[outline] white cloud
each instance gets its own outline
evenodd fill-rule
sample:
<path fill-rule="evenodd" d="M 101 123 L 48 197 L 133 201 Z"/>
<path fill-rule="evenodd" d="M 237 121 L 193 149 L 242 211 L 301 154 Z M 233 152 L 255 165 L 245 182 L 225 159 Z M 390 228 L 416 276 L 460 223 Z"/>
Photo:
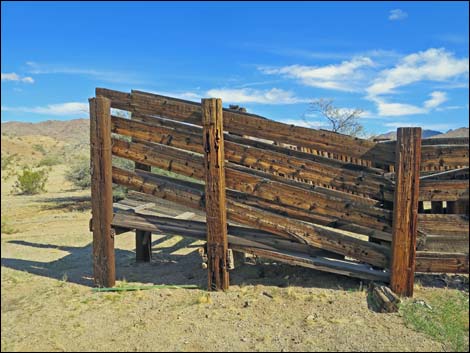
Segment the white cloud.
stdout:
<path fill-rule="evenodd" d="M 1 73 L 1 81 L 12 81 L 28 83 L 34 83 L 34 79 L 32 77 L 28 76 L 26 76 L 22 77 L 17 74 L 13 72 L 11 73 Z"/>
<path fill-rule="evenodd" d="M 376 103 L 378 111 L 378 116 L 399 116 L 410 115 L 425 114 L 429 112 L 434 109 L 438 110 L 438 107 L 447 100 L 447 93 L 439 91 L 435 91 L 430 94 L 430 98 L 428 100 L 424 101 L 423 106 L 419 106 L 410 104 L 398 103 L 391 103 L 384 100 L 383 98 L 375 97 L 369 98 Z"/>
<path fill-rule="evenodd" d="M 391 69 L 383 70 L 367 89 L 368 95 L 373 96 L 384 94 L 393 93 L 396 88 L 424 80 L 444 82 L 454 78 L 458 78 L 468 74 L 469 70 L 468 66 L 469 62 L 468 57 L 459 59 L 455 58 L 454 54 L 443 49 L 430 48 L 430 49 L 408 55 L 401 59 L 397 65 Z"/>
<path fill-rule="evenodd" d="M 52 104 L 44 106 L 28 107 L 12 107 L 2 106 L 1 109 L 3 111 L 18 112 L 39 114 L 44 115 L 67 116 L 73 116 L 87 114 L 89 110 L 89 106 L 87 103 L 75 102 L 66 102 L 68 103 Z"/>
<path fill-rule="evenodd" d="M 318 120 L 312 120 L 304 119 L 306 120 L 296 119 L 284 119 L 280 121 L 286 124 L 298 126 L 303 127 L 315 128 L 316 129 L 328 127 L 328 123 L 324 121 Z"/>
<path fill-rule="evenodd" d="M 402 10 L 400 9 L 393 9 L 395 10 L 391 10 L 389 14 L 389 20 L 394 21 L 398 20 L 402 20 L 408 17 L 408 14 Z"/>
<path fill-rule="evenodd" d="M 447 101 L 447 95 L 445 92 L 439 91 L 435 91 L 430 94 L 431 98 L 428 100 L 424 102 L 424 107 L 429 109 L 438 107 L 440 105 L 446 101 Z"/>
<path fill-rule="evenodd" d="M 409 115 L 424 114 L 428 112 L 428 110 L 424 108 L 417 106 L 409 104 L 397 103 L 389 103 L 380 99 L 375 100 L 377 107 L 379 116 L 398 116 Z"/>
<path fill-rule="evenodd" d="M 362 69 L 374 66 L 373 62 L 369 57 L 361 56 L 352 58 L 350 61 L 344 61 L 339 64 L 334 64 L 323 66 L 314 66 L 292 65 L 279 68 L 261 67 L 257 68 L 262 72 L 271 75 L 278 75 L 299 80 L 303 84 L 308 86 L 345 91 L 353 91 L 358 90 L 358 83 L 366 78 Z"/>
<path fill-rule="evenodd" d="M 206 92 L 206 96 L 220 98 L 224 101 L 232 103 L 248 103 L 271 104 L 290 104 L 301 103 L 310 101 L 310 99 L 299 98 L 295 96 L 293 92 L 284 90 L 282 89 L 274 88 L 267 90 L 259 90 L 247 88 L 237 89 L 222 88 L 218 89 L 212 89 Z"/>

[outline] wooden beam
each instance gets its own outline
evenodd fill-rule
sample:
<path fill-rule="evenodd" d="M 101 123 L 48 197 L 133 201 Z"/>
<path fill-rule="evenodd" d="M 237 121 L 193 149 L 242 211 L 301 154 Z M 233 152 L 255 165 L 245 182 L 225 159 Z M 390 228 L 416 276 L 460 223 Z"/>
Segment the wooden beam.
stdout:
<path fill-rule="evenodd" d="M 420 251 L 417 252 L 416 265 L 416 272 L 435 273 L 468 273 L 469 269 L 469 253 L 450 253 L 436 252 Z"/>
<path fill-rule="evenodd" d="M 391 232 L 391 211 L 365 203 L 356 202 L 357 196 L 335 190 L 325 190 L 324 188 L 310 187 L 306 184 L 278 176 L 233 164 L 227 162 L 225 170 L 227 187 L 277 204 L 287 205 L 308 211 L 315 215 L 332 216 L 343 221 L 352 223 L 386 232 Z M 112 150 L 114 155 L 136 161 L 143 161 L 154 166 L 197 179 L 204 179 L 203 159 L 200 155 L 160 144 L 154 144 L 150 146 L 113 139 L 113 146 Z"/>
<path fill-rule="evenodd" d="M 237 226 L 228 226 L 228 241 L 231 249 L 251 253 L 261 257 L 296 265 L 358 278 L 388 282 L 389 278 L 388 273 L 380 270 L 371 269 L 369 265 L 337 259 L 334 254 L 314 248 L 308 245 L 291 242 L 272 234 L 260 232 L 256 230 Z M 201 240 L 205 238 L 206 232 L 206 224 L 202 222 L 183 220 L 139 214 L 130 214 L 123 212 L 119 212 L 114 215 L 113 224 L 129 228 L 139 228 L 152 231 L 161 234 L 185 236 Z"/>
<path fill-rule="evenodd" d="M 224 144 L 222 99 L 202 99 L 202 115 L 204 159 L 205 194 L 206 198 L 205 203 L 207 223 L 207 245 L 208 267 L 208 290 L 227 290 L 229 286 L 229 275 L 227 265 L 227 253 L 228 249 L 225 183 L 224 156 Z"/>
<path fill-rule="evenodd" d="M 399 295 L 408 296 L 413 296 L 416 249 L 416 244 L 418 225 L 417 225 L 419 190 L 420 163 L 421 153 L 421 128 L 399 128 L 397 132 L 396 155 L 396 161 L 395 165 L 396 175 L 396 184 L 393 213 L 392 238 L 391 279 L 391 289 Z"/>
<path fill-rule="evenodd" d="M 115 285 L 115 265 L 114 242 L 114 234 L 111 228 L 113 213 L 112 176 L 111 129 L 110 99 L 99 96 L 89 100 L 90 108 L 90 128 L 91 184 L 93 227 L 93 258 L 94 280 L 96 285 L 106 287 L 111 287 Z"/>
<path fill-rule="evenodd" d="M 243 198 L 229 195 L 227 202 L 227 215 L 230 220 L 278 235 L 299 242 L 308 244 L 312 246 L 348 256 L 381 268 L 388 268 L 390 248 L 369 242 L 362 236 L 356 233 L 345 232 L 341 230 L 312 223 L 304 222 L 272 212 L 266 210 L 260 207 L 252 207 L 244 203 Z M 178 203 L 196 209 L 204 209 L 204 192 L 199 188 L 203 185 L 154 175 L 144 172 L 135 173 L 118 168 L 113 167 L 113 181 L 118 184 L 123 185 L 137 191 Z"/>
<path fill-rule="evenodd" d="M 379 200 L 393 201 L 392 182 L 380 175 L 378 169 L 363 167 L 305 153 L 300 152 L 292 156 L 293 150 L 285 149 L 257 141 L 226 133 L 224 140 L 225 159 L 230 162 L 276 174 L 280 174 L 287 178 L 295 178 L 305 181 L 310 181 L 317 186 L 326 186 Z M 155 117 L 147 117 L 139 116 L 139 122 L 112 116 L 112 132 L 138 139 L 174 147 L 197 153 L 202 153 L 202 129 L 196 126 L 188 125 Z M 373 203 L 373 200 L 362 198 L 363 201 Z"/>

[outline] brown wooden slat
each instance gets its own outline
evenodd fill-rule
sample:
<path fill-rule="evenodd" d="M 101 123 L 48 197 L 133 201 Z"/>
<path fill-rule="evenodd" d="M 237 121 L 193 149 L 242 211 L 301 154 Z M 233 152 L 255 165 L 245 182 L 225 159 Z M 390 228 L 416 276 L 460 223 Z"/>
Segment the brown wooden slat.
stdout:
<path fill-rule="evenodd" d="M 416 272 L 439 273 L 468 273 L 469 269 L 469 253 L 444 253 L 428 252 L 418 251 L 416 259 Z"/>
<path fill-rule="evenodd" d="M 388 248 L 360 239 L 352 234 L 327 227 L 295 220 L 254 207 L 249 206 L 228 197 L 227 202 L 227 215 L 230 220 L 285 237 L 309 244 L 313 246 L 347 256 L 384 268 L 388 265 Z M 164 198 L 193 208 L 203 209 L 204 194 L 197 190 L 199 184 L 193 184 L 196 189 L 187 187 L 188 182 L 179 186 L 179 182 L 173 182 L 153 176 L 148 173 L 139 171 L 132 172 L 113 167 L 113 182 L 137 191 Z"/>
<path fill-rule="evenodd" d="M 391 211 L 345 200 L 349 195 L 345 193 L 340 197 L 334 197 L 314 190 L 310 191 L 290 185 L 284 182 L 269 180 L 260 176 L 237 170 L 228 164 L 226 170 L 226 182 L 228 188 L 256 196 L 272 202 L 287 205 L 301 209 L 307 210 L 320 215 L 330 215 L 346 221 L 384 231 L 390 230 Z M 202 180 L 203 179 L 202 156 L 170 147 L 156 144 L 150 149 L 148 146 L 114 139 L 112 151 L 114 155 L 138 162 L 144 162 L 151 165 Z"/>
<path fill-rule="evenodd" d="M 231 162 L 273 173 L 281 174 L 286 177 L 312 181 L 316 185 L 327 185 L 338 189 L 373 198 L 377 200 L 393 200 L 392 182 L 380 175 L 374 174 L 364 170 L 359 170 L 353 166 L 344 166 L 339 167 L 320 162 L 294 157 L 267 149 L 262 149 L 230 141 L 233 135 L 227 135 L 229 140 L 225 142 L 225 158 Z M 177 128 L 153 125 L 146 123 L 133 121 L 113 116 L 113 132 L 127 136 L 167 145 L 195 152 L 202 153 L 202 131 L 183 124 L 177 124 Z M 238 139 L 239 142 L 248 143 L 250 139 Z"/>
<path fill-rule="evenodd" d="M 418 224 L 420 229 L 429 234 L 450 235 L 460 234 L 468 232 L 469 228 L 469 218 L 467 215 L 445 214 L 418 214 Z"/>
<path fill-rule="evenodd" d="M 224 109 L 225 130 L 241 135 L 249 135 L 256 131 L 256 137 L 277 141 L 303 147 L 326 151 L 339 154 L 386 164 L 394 163 L 393 150 L 385 144 L 377 144 L 373 142 L 327 131 L 310 129 L 281 123 L 251 114 Z M 201 126 L 201 109 L 200 104 L 192 102 L 139 91 L 131 91 L 131 98 L 132 112 L 159 115 L 165 117 Z M 110 90 L 100 90 L 100 94 L 111 94 Z"/>
<path fill-rule="evenodd" d="M 263 241 L 263 237 L 257 236 L 254 230 L 231 226 L 229 230 L 228 240 L 230 249 L 251 253 L 258 256 L 290 264 L 353 277 L 384 282 L 388 281 L 388 274 L 379 270 L 373 270 L 367 265 L 341 260 L 336 260 L 324 251 L 313 248 L 303 244 L 291 243 L 290 247 L 285 245 L 286 240 L 278 239 L 271 235 Z M 166 218 L 142 215 L 133 215 L 122 213 L 115 213 L 112 225 L 123 227 L 141 229 L 159 234 L 186 236 L 201 240 L 205 239 L 206 229 L 205 223 L 192 221 L 185 221 Z M 303 247 L 302 252 L 298 252 L 299 247 Z"/>
<path fill-rule="evenodd" d="M 469 180 L 435 180 L 426 178 L 427 179 L 420 179 L 419 201 L 455 201 L 462 199 L 469 199 Z"/>

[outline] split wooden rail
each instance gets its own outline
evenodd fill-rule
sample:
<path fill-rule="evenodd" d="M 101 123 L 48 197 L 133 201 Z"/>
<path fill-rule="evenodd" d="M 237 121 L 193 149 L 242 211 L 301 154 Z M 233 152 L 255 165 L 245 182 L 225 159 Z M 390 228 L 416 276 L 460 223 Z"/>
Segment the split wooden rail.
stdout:
<path fill-rule="evenodd" d="M 227 289 L 229 285 L 228 261 L 232 251 L 240 251 L 293 264 L 360 278 L 390 282 L 391 288 L 400 295 L 413 295 L 414 272 L 468 272 L 468 140 L 443 140 L 441 144 L 421 139 L 421 128 L 399 128 L 397 142 L 377 143 L 331 132 L 288 125 L 255 115 L 223 108 L 221 99 L 204 99 L 201 104 L 139 91 L 128 93 L 98 88 L 94 98 L 90 100 L 94 272 L 96 284 L 102 286 L 115 285 L 114 236 L 122 230 L 136 229 L 136 252 L 138 260 L 149 261 L 151 254 L 151 233 L 175 234 L 207 240 L 208 278 L 209 289 Z M 206 222 L 174 219 L 118 210 L 113 213 L 112 182 L 140 193 L 167 200 L 206 213 Z M 128 170 L 112 165 L 112 156 L 135 161 L 135 170 Z M 446 203 L 447 214 L 429 214 L 425 204 Z M 455 239 L 461 246 L 442 251 L 438 244 L 449 244 Z M 126 111 L 129 117 L 124 118 L 111 113 L 116 109 Z M 161 175 L 163 170 L 173 173 L 171 177 Z"/>

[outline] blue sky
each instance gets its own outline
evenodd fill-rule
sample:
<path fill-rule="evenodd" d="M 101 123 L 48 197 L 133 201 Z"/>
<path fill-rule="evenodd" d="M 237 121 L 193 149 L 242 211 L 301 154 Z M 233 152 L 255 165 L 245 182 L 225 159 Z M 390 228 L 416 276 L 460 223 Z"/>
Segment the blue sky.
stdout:
<path fill-rule="evenodd" d="M 309 111 L 309 102 L 321 98 L 334 99 L 335 105 L 343 109 L 359 108 L 364 110 L 361 120 L 370 134 L 393 130 L 400 126 L 416 126 L 443 131 L 468 125 L 469 107 L 469 27 L 468 2 L 298 2 L 249 3 L 245 2 L 208 3 L 200 2 L 116 2 L 112 3 L 2 2 L 1 25 L 1 89 L 2 121 L 35 121 L 87 117 L 87 99 L 93 96 L 95 86 L 122 90 L 140 89 L 197 101 L 202 97 L 221 97 L 226 105 L 233 103 L 245 106 L 250 112 L 293 124 L 325 127 L 322 117 Z"/>

